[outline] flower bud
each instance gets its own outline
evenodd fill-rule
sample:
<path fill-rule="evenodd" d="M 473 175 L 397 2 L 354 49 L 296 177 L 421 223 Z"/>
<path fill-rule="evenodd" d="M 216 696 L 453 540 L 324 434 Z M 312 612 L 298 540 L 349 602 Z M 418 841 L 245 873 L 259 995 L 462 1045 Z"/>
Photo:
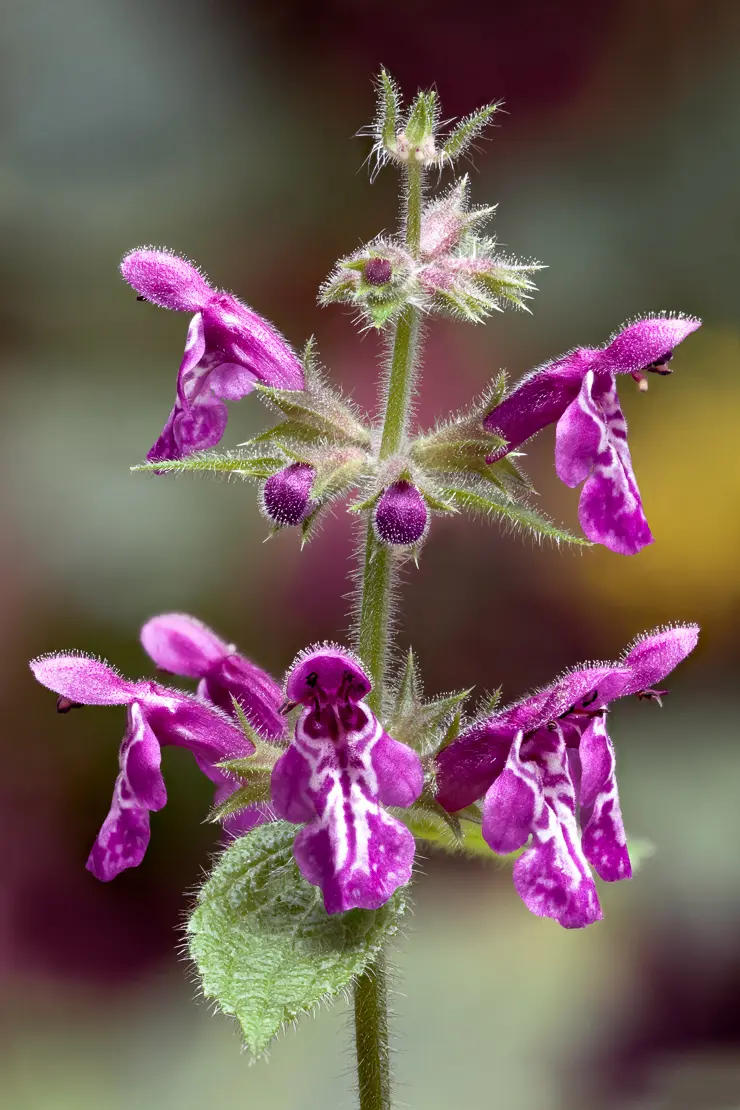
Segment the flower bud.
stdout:
<path fill-rule="evenodd" d="M 376 506 L 374 514 L 374 524 L 377 537 L 383 543 L 395 546 L 411 546 L 423 538 L 427 530 L 429 514 L 425 501 L 421 493 L 409 480 L 399 480 L 385 489 Z"/>
<path fill-rule="evenodd" d="M 294 526 L 300 524 L 315 506 L 310 494 L 315 475 L 315 468 L 306 463 L 296 462 L 272 475 L 264 484 L 262 497 L 263 507 L 266 514 L 278 526 Z"/>
<path fill-rule="evenodd" d="M 381 286 L 389 283 L 393 276 L 393 267 L 390 259 L 379 257 L 371 257 L 365 264 L 363 272 L 363 276 L 366 283 L 373 286 Z"/>

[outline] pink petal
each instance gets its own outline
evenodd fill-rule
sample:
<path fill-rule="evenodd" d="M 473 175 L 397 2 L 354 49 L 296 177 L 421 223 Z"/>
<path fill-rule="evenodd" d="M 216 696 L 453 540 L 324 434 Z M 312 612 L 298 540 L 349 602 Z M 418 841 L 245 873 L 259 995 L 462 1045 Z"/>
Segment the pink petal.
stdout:
<path fill-rule="evenodd" d="M 86 705 L 115 705 L 128 704 L 134 695 L 138 685 L 123 678 L 108 664 L 95 658 L 73 653 L 60 653 L 42 656 L 31 661 L 30 666 L 35 677 L 43 685 L 70 701 Z"/>
<path fill-rule="evenodd" d="M 623 691 L 624 695 L 632 694 L 656 686 L 680 663 L 694 650 L 698 641 L 699 627 L 693 623 L 661 629 L 657 629 L 640 637 L 631 648 L 622 661 L 622 665 L 631 671 L 631 676 Z"/>
<path fill-rule="evenodd" d="M 599 920 L 602 915 L 594 882 L 582 850 L 575 815 L 575 796 L 569 770 L 566 746 L 561 732 L 551 732 L 538 754 L 537 763 L 541 771 L 541 793 L 533 824 L 533 844 L 516 862 L 513 875 L 516 889 L 529 910 L 537 915 L 551 917 L 565 928 L 580 928 Z"/>
<path fill-rule="evenodd" d="M 670 317 L 647 317 L 637 321 L 620 331 L 604 350 L 600 352 L 594 363 L 594 370 L 618 373 L 629 373 L 641 370 L 672 350 L 701 325 L 701 320 L 692 317 L 674 316 Z"/>
<path fill-rule="evenodd" d="M 606 721 L 596 717 L 582 738 L 581 749 L 584 772 L 581 791 L 582 817 L 584 824 L 582 846 L 584 855 L 602 879 L 611 882 L 631 878 L 632 872 L 619 801 L 615 770 L 616 761 L 613 746 L 606 730 Z M 590 767 L 588 787 L 584 790 L 587 763 Z M 595 785 L 605 769 L 606 774 L 599 786 Z M 586 807 L 592 807 L 590 814 L 586 815 Z"/>
<path fill-rule="evenodd" d="M 143 648 L 158 667 L 169 673 L 195 678 L 203 677 L 212 667 L 216 666 L 234 649 L 218 637 L 212 630 L 192 616 L 179 613 L 169 613 L 152 618 L 142 627 L 140 637 Z"/>
<path fill-rule="evenodd" d="M 419 755 L 408 746 L 393 739 L 387 733 L 383 732 L 372 749 L 371 758 L 373 768 L 377 777 L 379 799 L 382 804 L 407 808 L 412 805 L 421 794 L 424 783 L 424 772 Z"/>
<path fill-rule="evenodd" d="M 530 761 L 522 761 L 520 751 L 524 733 L 519 732 L 512 744 L 506 767 L 487 792 L 484 803 L 482 833 L 485 840 L 495 853 L 504 854 L 514 852 L 525 845 L 532 831 L 535 816 L 541 807 L 541 783 L 537 765 Z"/>
<path fill-rule="evenodd" d="M 206 280 L 192 264 L 174 254 L 164 250 L 139 249 L 128 253 L 121 262 L 122 277 L 145 299 L 165 308 L 182 311 L 196 312 L 202 308 L 214 293 Z"/>
<path fill-rule="evenodd" d="M 643 512 L 640 495 L 634 476 L 626 435 L 626 423 L 619 404 L 613 377 L 601 376 L 598 380 L 590 370 L 585 376 L 578 398 L 570 405 L 558 422 L 556 442 L 556 466 L 558 475 L 568 486 L 575 486 L 585 480 L 579 506 L 579 516 L 584 532 L 589 539 L 622 554 L 634 554 L 654 541 Z"/>

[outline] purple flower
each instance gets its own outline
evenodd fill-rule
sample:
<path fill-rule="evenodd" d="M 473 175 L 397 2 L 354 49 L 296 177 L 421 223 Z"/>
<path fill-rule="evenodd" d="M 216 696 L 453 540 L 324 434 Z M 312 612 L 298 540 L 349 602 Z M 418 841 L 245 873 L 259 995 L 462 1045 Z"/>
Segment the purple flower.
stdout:
<path fill-rule="evenodd" d="M 284 699 L 280 686 L 271 676 L 238 652 L 235 645 L 226 643 L 207 626 L 188 614 L 170 613 L 151 618 L 141 629 L 141 642 L 146 652 L 159 668 L 168 673 L 200 680 L 198 695 L 233 716 L 232 696 L 238 701 L 253 728 L 267 739 L 274 740 L 284 739 L 286 732 L 285 716 L 280 711 Z"/>
<path fill-rule="evenodd" d="M 472 726 L 437 756 L 437 801 L 452 813 L 484 797 L 482 833 L 492 850 L 505 855 L 532 843 L 514 864 L 514 884 L 527 907 L 537 915 L 551 917 L 567 928 L 582 927 L 602 917 L 590 864 L 601 878 L 610 882 L 632 877 L 615 776 L 615 753 L 605 726 L 609 702 L 628 695 L 659 700 L 663 692 L 655 687 L 695 648 L 699 627 L 686 625 L 656 630 L 639 638 L 618 662 L 587 665 L 567 673 L 555 683 Z"/>
<path fill-rule="evenodd" d="M 372 687 L 367 675 L 349 653 L 334 645 L 325 645 L 301 654 L 288 675 L 286 693 L 290 701 L 304 706 L 291 745 L 275 765 L 272 776 L 272 800 L 276 815 L 304 827 L 295 838 L 294 853 L 301 872 L 308 882 L 321 887 L 328 914 L 356 908 L 376 909 L 410 879 L 414 853 L 414 838 L 408 828 L 385 811 L 383 805 L 409 807 L 419 796 L 424 782 L 420 757 L 411 749 L 389 737 L 363 699 Z"/>
<path fill-rule="evenodd" d="M 375 507 L 373 518 L 376 535 L 382 543 L 395 546 L 410 546 L 422 540 L 426 534 L 429 518 L 429 514 L 426 503 L 421 493 L 409 480 L 399 480 L 385 489 Z"/>
<path fill-rule="evenodd" d="M 137 866 L 143 859 L 150 837 L 149 812 L 161 809 L 168 799 L 160 767 L 162 745 L 172 744 L 187 748 L 192 752 L 201 770 L 213 781 L 221 786 L 224 776 L 216 764 L 223 760 L 250 755 L 254 748 L 234 722 L 221 711 L 192 696 L 144 680 L 133 682 L 125 679 L 106 663 L 83 655 L 61 653 L 38 657 L 29 664 L 37 680 L 58 694 L 57 708 L 61 713 L 82 705 L 127 705 L 128 724 L 119 755 L 119 770 L 110 811 L 99 833 L 87 862 L 87 868 L 100 880 L 109 881 L 126 868 Z"/>
<path fill-rule="evenodd" d="M 214 446 L 221 440 L 227 421 L 226 401 L 237 401 L 250 393 L 256 382 L 288 390 L 302 390 L 304 386 L 303 368 L 285 340 L 270 324 L 231 295 L 214 290 L 194 266 L 173 254 L 162 250 L 138 249 L 126 255 L 121 264 L 122 277 L 145 299 L 165 308 L 195 313 L 189 326 L 184 355 L 178 374 L 176 401 L 161 435 L 148 454 L 150 461 L 177 459 Z"/>
<path fill-rule="evenodd" d="M 647 387 L 645 372 L 670 374 L 669 362 L 675 347 L 702 323 L 691 316 L 645 317 L 620 330 L 605 348 L 578 348 L 530 373 L 484 421 L 486 428 L 507 440 L 506 447 L 489 458 L 490 463 L 517 448 L 547 425 L 556 422 L 556 470 L 562 481 L 573 488 L 584 481 L 578 514 L 586 537 L 618 553 L 632 555 L 654 541 L 643 510 L 627 443 L 627 425 L 617 397 L 616 374 L 630 373 L 644 391 Z"/>
<path fill-rule="evenodd" d="M 281 688 L 271 676 L 216 635 L 208 626 L 188 614 L 172 613 L 151 618 L 141 629 L 141 642 L 146 652 L 161 670 L 181 676 L 199 679 L 198 696 L 235 718 L 232 697 L 238 701 L 251 725 L 266 740 L 276 742 L 286 739 L 287 730 L 285 716 L 281 711 L 284 700 Z M 224 820 L 224 830 L 232 836 L 242 835 L 258 825 L 275 818 L 271 808 L 267 803 L 256 803 Z M 214 767 L 210 776 L 217 785 L 215 804 L 223 803 L 235 790 L 235 781 L 230 775 Z"/>
<path fill-rule="evenodd" d="M 316 474 L 315 468 L 308 463 L 296 462 L 270 476 L 264 484 L 262 492 L 262 505 L 266 516 L 280 527 L 298 525 L 308 516 L 317 503 L 310 498 L 311 490 Z"/>

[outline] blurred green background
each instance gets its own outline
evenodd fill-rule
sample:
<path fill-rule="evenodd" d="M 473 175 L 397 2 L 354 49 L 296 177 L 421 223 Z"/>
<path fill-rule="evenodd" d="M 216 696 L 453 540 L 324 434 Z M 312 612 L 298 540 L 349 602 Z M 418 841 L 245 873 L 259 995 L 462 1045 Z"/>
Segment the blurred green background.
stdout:
<path fill-rule="evenodd" d="M 84 871 L 85 856 L 108 807 L 124 716 L 118 709 L 55 717 L 53 697 L 30 680 L 28 657 L 68 646 L 107 656 L 129 674 L 151 673 L 136 638 L 144 618 L 169 608 L 194 612 L 278 675 L 308 641 L 346 635 L 344 590 L 353 535 L 341 512 L 303 555 L 289 532 L 268 543 L 250 486 L 130 476 L 159 432 L 170 406 L 187 320 L 138 302 L 116 274 L 119 255 L 138 244 L 170 245 L 274 321 L 297 346 L 313 332 L 330 371 L 361 404 L 374 405 L 380 346 L 374 335 L 357 336 L 348 313 L 316 309 L 315 290 L 338 256 L 394 223 L 397 184 L 390 169 L 369 185 L 365 142 L 351 137 L 373 114 L 371 78 L 383 62 L 410 92 L 435 81 L 448 117 L 503 96 L 507 111 L 475 157 L 474 200 L 500 203 L 495 230 L 509 250 L 547 262 L 532 316 L 510 313 L 481 329 L 434 320 L 429 330 L 420 423 L 465 404 L 501 366 L 515 376 L 576 344 L 600 344 L 630 315 L 669 308 L 703 316 L 704 328 L 677 352 L 674 377 L 653 382 L 647 396 L 622 382 L 634 461 L 657 544 L 629 560 L 603 550 L 561 553 L 474 523 L 436 520 L 418 572 L 409 572 L 401 643 L 416 645 L 430 692 L 475 684 L 514 697 L 582 658 L 613 657 L 639 631 L 671 619 L 701 622 L 701 648 L 673 679 L 667 706 L 618 704 L 612 718 L 627 829 L 657 846 L 632 883 L 602 890 L 606 921 L 581 934 L 529 916 L 515 896 L 507 869 L 431 856 L 422 863 L 417 909 L 398 952 L 397 1071 L 400 1104 L 427 1110 L 586 1110 L 715 1110 L 740 1106 L 740 749 L 738 742 L 740 321 L 738 317 L 740 22 L 734 0 L 621 0 L 471 4 L 197 0 L 10 0 L 5 6 L 0 160 L 3 528 L 0 537 L 3 879 L 0 886 L 1 1078 L 3 1105 L 22 1110 L 186 1110 L 222 1104 L 292 1110 L 353 1106 L 352 1051 L 342 1004 L 279 1042 L 270 1063 L 249 1068 L 233 1028 L 200 1001 L 176 948 L 184 910 L 216 841 L 204 817 L 211 789 L 185 752 L 165 752 L 170 804 L 153 818 L 152 846 L 142 867 L 104 886 Z M 551 428 L 530 447 L 528 462 L 546 512 L 577 528 L 577 495 L 555 480 Z M 265 423 L 253 397 L 233 408 L 224 444 L 232 446 Z"/>

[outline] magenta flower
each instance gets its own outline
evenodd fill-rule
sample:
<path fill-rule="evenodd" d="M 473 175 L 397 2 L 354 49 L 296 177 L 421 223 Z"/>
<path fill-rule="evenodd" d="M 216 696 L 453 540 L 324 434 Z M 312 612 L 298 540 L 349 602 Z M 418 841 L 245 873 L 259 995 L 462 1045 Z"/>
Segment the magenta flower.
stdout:
<path fill-rule="evenodd" d="M 251 725 L 265 740 L 276 742 L 284 740 L 287 734 L 286 719 L 281 710 L 284 700 L 281 688 L 270 675 L 237 651 L 236 646 L 221 639 L 207 626 L 188 614 L 170 613 L 151 618 L 141 629 L 141 641 L 145 650 L 160 669 L 181 676 L 199 679 L 198 696 L 235 718 L 233 698 L 238 701 Z M 258 825 L 275 818 L 272 809 L 267 803 L 256 803 L 225 819 L 222 827 L 232 836 L 242 835 Z M 235 790 L 235 781 L 230 775 L 214 767 L 210 776 L 217 785 L 215 804 L 223 803 Z"/>
<path fill-rule="evenodd" d="M 234 714 L 232 697 L 238 701 L 253 728 L 267 739 L 280 740 L 286 736 L 286 724 L 281 709 L 284 699 L 280 686 L 270 675 L 237 651 L 236 646 L 225 642 L 205 624 L 188 614 L 170 613 L 151 618 L 141 629 L 141 642 L 146 652 L 159 668 L 168 673 L 200 680 L 198 691 L 200 697 L 230 714 Z"/>
<path fill-rule="evenodd" d="M 256 382 L 288 390 L 303 390 L 304 378 L 301 363 L 283 337 L 269 323 L 230 294 L 214 290 L 196 268 L 182 258 L 163 250 L 138 249 L 126 255 L 121 264 L 122 276 L 143 298 L 164 308 L 195 313 L 189 326 L 184 355 L 178 374 L 176 401 L 161 435 L 146 457 L 152 461 L 182 458 L 191 453 L 215 446 L 221 440 L 227 421 L 226 401 L 237 401 L 252 391 Z"/>
<path fill-rule="evenodd" d="M 363 699 L 372 687 L 367 675 L 349 653 L 334 645 L 323 645 L 300 655 L 288 675 L 286 691 L 289 700 L 304 706 L 291 745 L 275 765 L 272 776 L 272 800 L 276 815 L 304 827 L 296 837 L 293 850 L 303 877 L 322 889 L 328 914 L 356 908 L 376 909 L 410 879 L 414 853 L 414 838 L 408 828 L 384 810 L 383 805 L 409 807 L 419 796 L 424 782 L 420 758 L 414 751 L 389 737 Z"/>
<path fill-rule="evenodd" d="M 60 653 L 37 658 L 29 664 L 37 680 L 59 695 L 57 707 L 61 713 L 82 705 L 127 705 L 128 724 L 119 755 L 119 774 L 116 780 L 110 811 L 99 833 L 87 862 L 87 868 L 100 880 L 109 881 L 126 868 L 137 866 L 143 859 L 150 837 L 150 812 L 159 810 L 166 804 L 167 796 L 161 769 L 161 747 L 170 744 L 188 748 L 193 754 L 201 770 L 213 781 L 221 786 L 224 776 L 216 764 L 226 759 L 250 755 L 254 748 L 234 722 L 222 712 L 192 696 L 144 680 L 133 682 L 125 679 L 106 663 L 83 655 Z"/>
<path fill-rule="evenodd" d="M 490 463 L 515 449 L 547 425 L 556 422 L 556 470 L 561 480 L 572 488 L 583 482 L 578 515 L 587 538 L 621 554 L 632 555 L 654 541 L 643 510 L 627 443 L 627 425 L 617 397 L 616 374 L 630 373 L 644 391 L 647 387 L 645 372 L 668 374 L 673 349 L 702 323 L 693 317 L 671 316 L 642 318 L 618 332 L 605 348 L 578 348 L 530 373 L 484 421 L 486 428 L 507 440 L 506 447 L 489 458 Z"/>
<path fill-rule="evenodd" d="M 632 877 L 615 776 L 615 753 L 605 725 L 609 702 L 628 695 L 659 700 L 664 691 L 655 688 L 696 646 L 699 630 L 695 624 L 656 630 L 639 638 L 617 663 L 592 664 L 573 670 L 548 687 L 474 725 L 437 756 L 437 801 L 452 813 L 484 797 L 483 838 L 496 853 L 509 854 L 531 843 L 514 865 L 514 885 L 525 904 L 535 915 L 552 917 L 566 928 L 584 927 L 602 917 L 590 865 L 602 879 L 611 882 Z"/>

